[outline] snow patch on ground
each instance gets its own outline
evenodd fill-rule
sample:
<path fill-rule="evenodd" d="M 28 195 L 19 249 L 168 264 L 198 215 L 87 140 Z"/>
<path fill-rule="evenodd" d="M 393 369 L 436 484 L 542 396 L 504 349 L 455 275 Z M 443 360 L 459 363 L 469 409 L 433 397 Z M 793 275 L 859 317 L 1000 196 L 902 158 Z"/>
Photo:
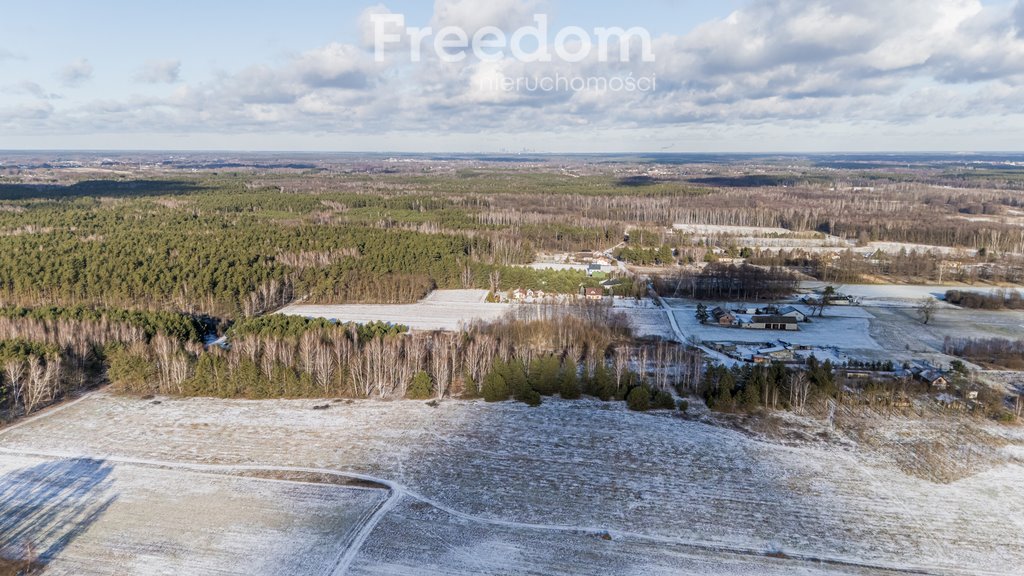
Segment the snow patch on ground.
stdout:
<path fill-rule="evenodd" d="M 813 318 L 811 322 L 799 323 L 800 331 L 770 331 L 723 327 L 712 324 L 702 325 L 696 318 L 696 305 L 677 306 L 673 305 L 674 314 L 680 328 L 687 337 L 694 336 L 705 342 L 769 342 L 781 340 L 791 344 L 806 346 L 833 347 L 843 350 L 881 350 L 880 345 L 869 335 L 869 319 L 860 313 L 848 316 L 833 315 L 833 310 L 829 309 L 823 318 Z"/>
<path fill-rule="evenodd" d="M 456 331 L 476 322 L 494 322 L 512 310 L 512 305 L 486 303 L 487 290 L 447 290 L 434 292 L 418 303 L 403 305 L 293 305 L 280 310 L 280 314 L 313 318 L 322 318 L 344 323 L 349 322 L 363 324 L 378 321 L 409 326 L 411 330 L 430 331 Z"/>
<path fill-rule="evenodd" d="M 364 517 L 387 497 L 387 491 L 219 475 L 117 464 L 99 457 L 56 460 L 1 454 L 0 459 L 0 539 L 18 555 L 24 548 L 23 542 L 30 541 L 47 566 L 46 574 L 77 576 L 131 574 L 330 574 L 347 534 L 358 529 Z"/>
<path fill-rule="evenodd" d="M 743 236 L 764 235 L 784 235 L 793 233 L 789 230 L 784 228 L 711 225 L 696 224 L 675 224 L 674 229 L 685 233 L 694 234 L 721 235 Z"/>
<path fill-rule="evenodd" d="M 844 562 L 835 571 L 860 574 L 880 572 L 860 565 L 949 573 L 1013 573 L 1024 560 L 1024 547 L 1009 544 L 1008 535 L 1024 516 L 1024 494 L 1018 489 L 1023 467 L 1013 464 L 996 467 L 952 484 L 938 485 L 908 475 L 873 451 L 818 444 L 785 446 L 763 442 L 741 433 L 660 413 L 631 414 L 620 404 L 550 400 L 536 410 L 516 403 L 446 402 L 435 408 L 420 402 L 356 402 L 314 412 L 315 401 L 233 401 L 202 399 L 163 399 L 161 404 L 98 393 L 52 415 L 0 434 L 5 451 L 39 451 L 187 462 L 303 466 L 356 472 L 398 483 L 427 500 L 405 501 L 383 517 L 352 566 L 357 573 L 405 574 L 495 572 L 564 573 L 634 573 L 649 565 L 654 574 L 692 570 L 711 573 L 820 573 L 825 565 L 813 561 L 784 565 L 758 555 L 775 549 L 790 556 Z M 223 562 L 199 533 L 173 519 L 187 513 L 166 507 L 169 498 L 190 510 L 178 495 L 205 490 L 215 502 L 237 502 L 246 521 L 242 535 L 270 524 L 278 528 L 259 550 L 265 566 L 242 565 L 252 574 L 276 574 L 296 558 L 290 547 L 319 532 L 301 526 L 319 515 L 302 506 L 324 506 L 316 497 L 299 507 L 275 484 L 247 480 L 237 487 L 225 479 L 146 470 L 141 478 L 125 482 L 124 493 L 152 484 L 154 493 L 135 497 L 131 511 L 144 523 L 141 539 L 173 528 L 186 534 L 196 563 Z M 104 515 L 78 541 L 109 542 L 108 533 L 128 521 Z M 296 524 L 280 519 L 293 505 L 304 520 Z M 94 546 L 95 566 L 109 566 L 106 553 Z M 605 529 L 614 542 L 590 536 Z M 549 527 L 580 527 L 578 535 Z M 156 564 L 132 572 L 157 573 Z"/>

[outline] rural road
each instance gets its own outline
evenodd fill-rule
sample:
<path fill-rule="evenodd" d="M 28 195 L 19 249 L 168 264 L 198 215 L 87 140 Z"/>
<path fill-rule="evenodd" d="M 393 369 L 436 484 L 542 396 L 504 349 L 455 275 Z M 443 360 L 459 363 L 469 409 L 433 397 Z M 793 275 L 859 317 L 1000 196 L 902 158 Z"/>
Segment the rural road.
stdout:
<path fill-rule="evenodd" d="M 687 340 L 681 329 L 675 316 L 675 309 L 670 306 L 661 296 L 652 291 L 651 295 L 655 300 L 665 311 L 668 316 L 669 321 L 679 343 L 686 344 Z M 727 366 L 732 366 L 738 364 L 737 360 L 724 355 L 708 348 L 702 344 L 696 346 L 706 355 Z"/>

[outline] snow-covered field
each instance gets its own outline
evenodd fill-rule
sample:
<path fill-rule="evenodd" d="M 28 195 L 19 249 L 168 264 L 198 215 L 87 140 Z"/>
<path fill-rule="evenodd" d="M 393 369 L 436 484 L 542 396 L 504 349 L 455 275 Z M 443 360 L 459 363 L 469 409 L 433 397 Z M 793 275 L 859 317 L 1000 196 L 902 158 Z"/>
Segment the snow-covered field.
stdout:
<path fill-rule="evenodd" d="M 588 269 L 588 264 L 572 264 L 564 263 L 542 262 L 528 264 L 527 267 L 536 270 L 576 271 L 586 272 Z"/>
<path fill-rule="evenodd" d="M 744 236 L 767 235 L 784 235 L 793 233 L 789 230 L 784 228 L 762 227 L 732 226 L 695 224 L 675 224 L 674 229 L 683 233 L 694 234 Z"/>
<path fill-rule="evenodd" d="M 872 252 L 880 250 L 889 254 L 898 254 L 900 251 L 924 253 L 928 252 L 947 255 L 956 254 L 961 253 L 968 256 L 973 256 L 977 254 L 977 249 L 956 248 L 945 246 L 941 246 L 894 242 L 871 242 L 868 249 Z"/>
<path fill-rule="evenodd" d="M 694 336 L 706 342 L 767 342 L 782 340 L 791 344 L 809 346 L 832 347 L 853 351 L 876 351 L 882 349 L 871 336 L 869 330 L 871 315 L 862 309 L 852 307 L 846 308 L 840 307 L 830 308 L 824 318 L 814 318 L 812 322 L 799 324 L 801 330 L 789 332 L 753 330 L 723 327 L 711 324 L 703 325 L 696 319 L 696 306 L 673 303 L 674 314 L 680 328 L 686 337 Z"/>
<path fill-rule="evenodd" d="M 613 302 L 612 312 L 622 313 L 626 315 L 635 336 L 639 338 L 660 338 L 666 340 L 675 340 L 676 336 L 668 319 L 665 309 L 657 306 L 653 300 L 646 298 L 638 301 L 632 298 L 616 298 Z"/>
<path fill-rule="evenodd" d="M 497 320 L 511 310 L 512 305 L 486 303 L 487 290 L 444 290 L 433 292 L 417 304 L 395 305 L 295 305 L 284 308 L 278 313 L 287 315 L 311 318 L 324 318 L 341 322 L 366 323 L 380 321 L 408 326 L 413 330 L 433 331 L 438 330 L 456 331 L 477 321 L 489 322 Z"/>
<path fill-rule="evenodd" d="M 269 480 L 118 463 L 100 457 L 59 459 L 4 454 L 0 456 L 0 546 L 8 557 L 19 557 L 29 542 L 47 566 L 47 575 L 182 574 L 329 574 L 344 552 L 346 543 L 366 519 L 388 496 L 385 490 Z"/>
<path fill-rule="evenodd" d="M 930 352 L 941 352 L 945 338 L 999 338 L 1016 340 L 1024 337 L 1024 311 L 991 311 L 952 309 L 941 309 L 937 311 L 933 320 L 926 326 L 921 322 L 913 309 L 893 307 L 868 308 L 876 320 L 871 323 L 871 334 L 885 349 Z"/>
<path fill-rule="evenodd" d="M 875 301 L 912 302 L 916 304 L 923 298 L 928 297 L 943 298 L 948 290 L 956 290 L 986 294 L 991 294 L 1001 290 L 1007 291 L 1012 289 L 992 287 L 974 287 L 958 285 L 852 285 L 842 285 L 839 290 L 843 294 L 863 299 L 867 301 Z M 801 282 L 800 288 L 806 290 L 818 290 L 824 287 L 826 283 L 815 281 Z"/>
<path fill-rule="evenodd" d="M 412 575 L 433 574 L 888 574 L 895 570 L 933 574 L 1015 574 L 1024 559 L 1024 494 L 1019 485 L 1024 469 L 1019 460 L 986 469 L 952 484 L 936 484 L 908 475 L 878 451 L 822 444 L 784 446 L 665 413 L 637 414 L 595 401 L 548 401 L 536 410 L 515 403 L 445 402 L 435 409 L 420 402 L 356 402 L 314 412 L 312 401 L 137 400 L 96 393 L 77 403 L 0 434 L 0 482 L 10 484 L 38 465 L 65 467 L 62 473 L 39 480 L 42 494 L 83 474 L 82 469 L 38 454 L 61 454 L 96 459 L 84 474 L 112 465 L 111 483 L 85 500 L 102 502 L 103 494 L 117 497 L 110 508 L 98 511 L 66 541 L 56 562 L 88 563 L 90 573 L 331 573 L 326 558 L 336 559 L 335 573 Z M 392 487 L 383 506 L 384 490 L 253 479 L 187 468 L 192 463 L 238 467 L 286 466 L 340 471 L 378 479 Z M 20 517 L 0 510 L 0 526 L 20 526 Z M 1021 436 L 1016 434 L 1006 452 L 1020 454 Z M 253 557 L 232 560 L 244 548 Z M 353 517 L 364 522 L 353 534 Z M 774 551 L 789 559 L 767 557 Z"/>

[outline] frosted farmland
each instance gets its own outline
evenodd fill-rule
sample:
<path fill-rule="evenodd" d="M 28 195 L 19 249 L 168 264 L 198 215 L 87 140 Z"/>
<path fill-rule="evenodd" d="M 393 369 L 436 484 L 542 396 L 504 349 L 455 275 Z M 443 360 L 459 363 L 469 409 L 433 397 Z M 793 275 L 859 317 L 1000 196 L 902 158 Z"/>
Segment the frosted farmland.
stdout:
<path fill-rule="evenodd" d="M 408 326 L 413 330 L 433 331 L 438 330 L 456 331 L 478 321 L 487 322 L 498 320 L 511 310 L 511 305 L 486 303 L 487 290 L 447 290 L 434 292 L 418 303 L 401 305 L 292 305 L 280 310 L 280 314 L 313 318 L 321 318 L 346 323 L 360 323 L 383 322 Z"/>
<path fill-rule="evenodd" d="M 9 557 L 21 554 L 24 542 L 32 542 L 38 555 L 46 562 L 47 575 L 182 574 L 272 574 L 329 573 L 344 551 L 344 542 L 360 528 L 363 517 L 381 503 L 386 495 L 383 491 L 318 484 L 276 481 L 115 463 L 102 458 L 75 458 L 57 459 L 6 455 L 0 456 L 0 537 Z"/>
<path fill-rule="evenodd" d="M 160 404 L 99 393 L 0 435 L 4 472 L 25 468 L 24 459 L 74 455 L 130 468 L 121 484 L 125 494 L 141 490 L 136 484 L 155 485 L 137 501 L 140 507 L 182 482 L 177 465 L 281 466 L 343 471 L 381 480 L 393 487 L 388 509 L 364 533 L 362 548 L 344 565 L 351 574 L 487 573 L 666 574 L 686 570 L 720 574 L 743 573 L 890 573 L 894 570 L 949 574 L 1013 574 L 1024 560 L 1021 438 L 1009 437 L 1005 460 L 946 485 L 907 475 L 883 450 L 861 448 L 849 438 L 840 444 L 766 442 L 739 432 L 662 413 L 642 415 L 594 401 L 549 401 L 537 410 L 513 403 L 445 402 L 435 409 L 420 402 L 331 403 L 331 409 L 314 411 L 312 401 L 163 400 Z M 302 522 L 332 508 L 319 498 L 290 516 L 277 508 L 293 509 L 278 483 L 190 473 L 187 484 L 230 502 L 242 491 L 251 526 L 280 525 L 282 518 L 294 518 L 263 548 L 288 564 L 288 544 L 310 538 Z M 99 566 L 113 561 L 88 546 L 125 527 L 123 517 L 107 512 L 66 549 L 84 558 L 94 552 Z M 149 516 L 152 532 L 189 530 L 174 513 Z M 187 550 L 199 562 L 220 563 L 198 532 Z M 346 539 L 349 515 L 341 514 L 334 554 Z M 352 489 L 338 487 L 337 506 L 349 510 Z M 147 551 L 128 548 L 126 562 Z M 159 573 L 144 563 L 138 573 Z M 256 566 L 251 573 L 276 573 Z M 167 469 L 145 467 L 161 461 Z"/>

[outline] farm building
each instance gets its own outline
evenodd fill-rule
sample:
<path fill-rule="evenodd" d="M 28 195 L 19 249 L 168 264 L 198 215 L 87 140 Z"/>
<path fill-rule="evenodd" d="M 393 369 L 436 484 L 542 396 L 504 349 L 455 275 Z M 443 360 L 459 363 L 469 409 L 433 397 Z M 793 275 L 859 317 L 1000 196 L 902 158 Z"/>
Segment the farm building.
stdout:
<path fill-rule="evenodd" d="M 807 320 L 807 315 L 800 310 L 792 306 L 786 306 L 777 311 L 777 315 L 789 317 L 794 318 L 799 322 L 803 322 Z"/>
<path fill-rule="evenodd" d="M 741 326 L 746 329 L 765 330 L 799 331 L 798 321 L 794 318 L 787 316 L 772 315 L 774 316 L 752 316 L 748 322 L 742 322 Z"/>
<path fill-rule="evenodd" d="M 767 364 L 775 362 L 784 362 L 782 363 L 792 362 L 797 358 L 793 350 L 783 345 L 773 347 L 760 349 L 751 359 L 758 364 Z"/>
<path fill-rule="evenodd" d="M 853 297 L 845 295 L 835 295 L 828 298 L 827 304 L 831 306 L 851 306 L 855 304 Z M 801 301 L 805 304 L 811 306 L 816 306 L 820 303 L 821 297 L 815 296 L 805 296 Z"/>
<path fill-rule="evenodd" d="M 716 307 L 711 311 L 711 315 L 717 324 L 728 327 L 737 325 L 737 318 L 735 314 L 721 307 Z"/>
<path fill-rule="evenodd" d="M 928 384 L 930 389 L 939 390 L 945 390 L 948 386 L 948 382 L 944 375 L 941 371 L 933 369 L 927 369 L 929 370 L 924 370 L 917 374 L 918 379 Z"/>

